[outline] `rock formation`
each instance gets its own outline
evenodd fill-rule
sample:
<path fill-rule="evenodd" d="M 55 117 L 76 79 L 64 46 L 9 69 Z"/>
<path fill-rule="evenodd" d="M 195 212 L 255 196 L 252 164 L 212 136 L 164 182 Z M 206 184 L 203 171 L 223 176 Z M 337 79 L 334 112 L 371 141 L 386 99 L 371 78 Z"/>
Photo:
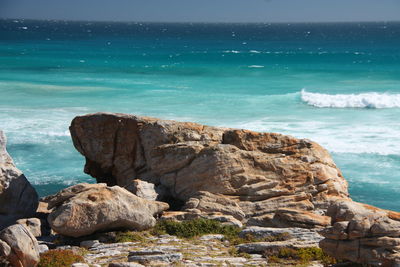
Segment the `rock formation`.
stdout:
<path fill-rule="evenodd" d="M 164 200 L 179 210 L 192 214 L 221 214 L 229 216 L 249 225 L 268 226 L 290 226 L 308 228 L 330 226 L 330 218 L 324 215 L 331 202 L 348 198 L 347 183 L 327 151 L 317 144 L 311 141 L 273 133 L 260 133 L 244 130 L 211 127 L 193 123 L 186 123 L 122 114 L 97 113 L 76 117 L 72 122 L 70 130 L 75 148 L 86 158 L 85 172 L 96 178 L 99 182 L 131 188 L 135 179 L 153 183 L 156 188 L 162 187 L 167 192 Z"/>
<path fill-rule="evenodd" d="M 334 203 L 329 207 L 327 215 L 331 216 L 333 225 L 320 232 L 326 238 L 320 242 L 320 247 L 329 254 L 339 259 L 344 259 L 363 264 L 368 264 L 376 266 L 400 266 L 400 213 L 376 208 L 368 205 L 347 200 L 342 200 Z"/>
<path fill-rule="evenodd" d="M 21 219 L 17 220 L 17 223 L 22 225 L 27 228 L 34 237 L 39 237 L 42 235 L 41 226 L 41 222 L 39 218 L 30 218 L 26 219 Z"/>
<path fill-rule="evenodd" d="M 48 217 L 48 221 L 52 229 L 61 234 L 68 236 L 77 237 L 91 234 L 97 231 L 102 231 L 122 228 L 123 229 L 142 230 L 155 226 L 156 220 L 153 216 L 160 213 L 168 208 L 168 204 L 160 202 L 143 199 L 118 186 L 109 187 L 105 184 L 87 184 L 83 183 L 67 188 L 52 196 L 48 196 L 43 200 L 49 203 L 48 208 L 53 209 Z"/>
<path fill-rule="evenodd" d="M 39 252 L 38 243 L 36 239 L 30 232 L 27 228 L 19 224 L 15 224 L 4 229 L 0 233 L 0 258 L 2 257 L 7 261 L 14 267 L 33 267 L 37 265 L 39 261 Z"/>
<path fill-rule="evenodd" d="M 31 217 L 35 214 L 38 203 L 38 196 L 35 190 L 28 181 L 20 170 L 17 169 L 6 150 L 6 138 L 2 131 L 0 131 L 0 229 L 1 229 L 14 223 L 17 219 Z"/>

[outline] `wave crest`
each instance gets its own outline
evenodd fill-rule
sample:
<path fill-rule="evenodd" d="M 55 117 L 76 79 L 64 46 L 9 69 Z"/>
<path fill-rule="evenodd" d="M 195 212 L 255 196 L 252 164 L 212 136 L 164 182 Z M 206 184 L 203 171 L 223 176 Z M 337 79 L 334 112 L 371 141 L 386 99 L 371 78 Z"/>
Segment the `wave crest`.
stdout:
<path fill-rule="evenodd" d="M 336 94 L 334 95 L 326 94 L 305 92 L 304 88 L 301 92 L 301 100 L 309 105 L 322 108 L 374 108 L 378 109 L 385 108 L 400 108 L 400 94 L 377 93 L 375 92 L 370 93 L 354 94 Z"/>

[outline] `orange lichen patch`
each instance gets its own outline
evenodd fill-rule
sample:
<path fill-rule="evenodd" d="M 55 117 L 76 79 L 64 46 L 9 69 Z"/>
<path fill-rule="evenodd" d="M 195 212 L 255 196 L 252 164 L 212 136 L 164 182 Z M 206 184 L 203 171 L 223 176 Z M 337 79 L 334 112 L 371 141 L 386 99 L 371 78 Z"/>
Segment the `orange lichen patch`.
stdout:
<path fill-rule="evenodd" d="M 400 213 L 398 212 L 391 211 L 387 211 L 388 213 L 388 217 L 391 219 L 398 221 L 400 221 Z"/>
<path fill-rule="evenodd" d="M 112 194 L 109 190 L 105 189 L 107 190 L 96 191 L 98 192 L 93 192 L 87 195 L 87 198 L 92 201 L 95 202 L 105 201 L 108 200 L 112 199 Z"/>

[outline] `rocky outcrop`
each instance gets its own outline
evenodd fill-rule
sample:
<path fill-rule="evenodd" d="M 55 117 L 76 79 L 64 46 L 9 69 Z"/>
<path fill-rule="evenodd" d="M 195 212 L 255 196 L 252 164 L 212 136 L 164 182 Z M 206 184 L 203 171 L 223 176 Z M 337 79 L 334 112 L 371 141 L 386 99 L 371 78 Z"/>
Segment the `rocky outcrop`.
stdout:
<path fill-rule="evenodd" d="M 0 256 L 7 261 L 14 267 L 33 267 L 37 265 L 39 261 L 39 252 L 38 243 L 36 239 L 30 232 L 27 228 L 19 224 L 15 224 L 4 229 L 0 232 Z"/>
<path fill-rule="evenodd" d="M 400 213 L 380 209 L 368 205 L 347 200 L 334 202 L 328 209 L 328 215 L 332 217 L 332 221 L 333 225 L 321 231 L 321 233 L 325 238 L 320 243 L 320 247 L 329 254 L 339 259 L 344 259 L 363 264 L 368 264 L 376 266 L 400 266 Z"/>
<path fill-rule="evenodd" d="M 77 237 L 91 234 L 97 231 L 102 231 L 123 228 L 123 229 L 142 230 L 155 226 L 156 220 L 153 216 L 161 213 L 168 208 L 168 204 L 160 202 L 143 199 L 118 186 L 109 187 L 105 184 L 87 184 L 83 183 L 67 188 L 52 196 L 47 197 L 43 200 L 49 204 L 48 209 L 53 209 L 48 218 L 48 222 L 53 230 L 63 235 Z"/>
<path fill-rule="evenodd" d="M 31 217 L 35 214 L 38 203 L 38 196 L 35 190 L 21 171 L 17 169 L 6 150 L 6 138 L 2 131 L 0 131 L 0 229 L 1 229 L 14 223 L 17 219 Z"/>
<path fill-rule="evenodd" d="M 99 182 L 131 188 L 134 180 L 139 179 L 164 188 L 167 196 L 164 201 L 182 204 L 176 208 L 193 214 L 204 213 L 210 214 L 215 213 L 231 216 L 237 220 L 250 225 L 269 226 L 290 226 L 312 228 L 330 225 L 330 217 L 323 216 L 328 206 L 337 199 L 348 198 L 347 183 L 326 150 L 314 142 L 274 133 L 260 133 L 242 130 L 211 127 L 193 123 L 186 123 L 122 114 L 97 113 L 76 117 L 72 122 L 70 130 L 74 145 L 79 152 L 86 157 L 85 172 L 96 178 Z"/>

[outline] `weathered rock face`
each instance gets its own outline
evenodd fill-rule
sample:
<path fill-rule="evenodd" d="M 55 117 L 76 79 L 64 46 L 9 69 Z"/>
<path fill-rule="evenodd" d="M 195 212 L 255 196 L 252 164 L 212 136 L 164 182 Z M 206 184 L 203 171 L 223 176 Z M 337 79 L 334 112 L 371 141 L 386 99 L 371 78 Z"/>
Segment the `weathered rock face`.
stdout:
<path fill-rule="evenodd" d="M 21 219 L 17 220 L 17 223 L 22 225 L 27 228 L 34 237 L 40 237 L 42 234 L 41 227 L 41 223 L 40 219 L 36 218 L 29 218 L 27 219 Z"/>
<path fill-rule="evenodd" d="M 321 234 L 326 238 L 320 242 L 320 247 L 329 254 L 339 259 L 344 259 L 363 264 L 369 264 L 379 266 L 400 266 L 400 213 L 379 209 L 368 205 L 347 200 L 334 202 L 328 209 L 328 215 L 332 217 L 333 226 L 324 229 Z"/>
<path fill-rule="evenodd" d="M 35 214 L 38 203 L 38 196 L 35 190 L 27 180 L 21 171 L 17 169 L 6 150 L 6 138 L 2 131 L 0 131 L 0 229 L 1 229 L 14 223 L 17 219 L 31 217 Z"/>
<path fill-rule="evenodd" d="M 0 232 L 0 255 L 4 258 L 15 267 L 33 267 L 37 265 L 39 261 L 39 252 L 38 243 L 35 237 L 31 234 L 27 228 L 19 224 L 15 224 L 4 229 Z"/>
<path fill-rule="evenodd" d="M 86 158 L 85 172 L 96 178 L 98 182 L 129 187 L 134 179 L 144 180 L 167 189 L 169 196 L 185 203 L 183 209 L 187 211 L 209 213 L 217 212 L 231 216 L 240 221 L 259 226 L 291 226 L 311 228 L 329 225 L 331 220 L 323 214 L 331 202 L 339 198 L 348 198 L 347 183 L 326 150 L 314 142 L 274 133 L 260 133 L 242 130 L 219 128 L 190 123 L 185 123 L 121 114 L 98 113 L 77 117 L 73 120 L 70 129 L 75 148 Z"/>
<path fill-rule="evenodd" d="M 168 208 L 168 204 L 160 202 L 143 199 L 118 186 L 109 187 L 104 184 L 79 184 L 74 186 L 67 188 L 52 196 L 46 197 L 45 201 L 49 203 L 48 208 L 53 210 L 48 217 L 48 221 L 52 229 L 61 234 L 68 236 L 77 237 L 91 234 L 97 231 L 102 231 L 116 229 L 120 228 L 136 230 L 142 230 L 155 226 L 156 220 L 153 216 L 160 213 Z"/>

